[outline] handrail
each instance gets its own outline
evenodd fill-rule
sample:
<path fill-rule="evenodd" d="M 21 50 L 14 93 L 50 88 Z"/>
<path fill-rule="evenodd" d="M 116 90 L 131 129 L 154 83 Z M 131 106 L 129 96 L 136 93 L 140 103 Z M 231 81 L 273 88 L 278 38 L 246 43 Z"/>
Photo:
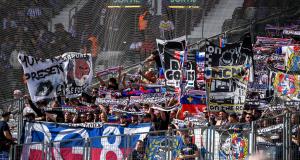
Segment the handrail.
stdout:
<path fill-rule="evenodd" d="M 235 30 L 241 29 L 245 29 L 250 28 L 251 25 L 268 20 L 270 20 L 274 18 L 278 18 L 278 16 L 280 17 L 285 15 L 282 14 L 293 11 L 294 10 L 299 8 L 298 6 L 294 6 L 296 7 L 289 8 L 279 12 L 275 13 L 263 18 L 257 20 L 251 21 L 246 24 L 239 26 L 233 28 L 216 35 L 203 39 L 191 44 L 187 45 L 187 47 L 191 47 L 195 45 L 198 45 L 208 39 L 218 38 L 217 37 L 219 36 Z"/>
<path fill-rule="evenodd" d="M 72 8 L 69 10 L 69 20 L 68 24 L 69 22 L 68 26 L 68 30 L 70 30 L 70 28 L 72 25 L 73 14 L 71 17 L 71 15 L 73 10 L 75 10 L 75 14 L 74 15 L 77 13 L 78 7 L 76 6 Z"/>

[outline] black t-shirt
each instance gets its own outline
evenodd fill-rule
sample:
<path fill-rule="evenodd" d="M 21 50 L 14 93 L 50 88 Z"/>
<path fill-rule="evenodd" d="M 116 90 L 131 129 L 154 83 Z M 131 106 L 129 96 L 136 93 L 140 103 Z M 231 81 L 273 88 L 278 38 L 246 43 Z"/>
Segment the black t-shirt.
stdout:
<path fill-rule="evenodd" d="M 196 145 L 191 143 L 189 144 L 185 144 L 187 145 L 182 146 L 181 150 L 181 154 L 184 155 L 191 155 L 195 154 L 195 153 L 198 149 Z M 187 158 L 189 159 L 184 159 L 187 160 L 195 160 L 195 158 Z"/>
<path fill-rule="evenodd" d="M 10 140 L 7 139 L 4 135 L 4 131 L 10 131 L 7 122 L 3 121 L 0 121 L 0 144 L 1 142 L 0 147 L 0 151 L 7 150 L 11 149 L 10 148 Z"/>
<path fill-rule="evenodd" d="M 2 121 L 0 121 L 0 141 L 4 141 L 7 140 L 5 136 L 4 135 L 4 131 L 9 131 L 9 127 L 7 123 L 8 122 Z"/>
<path fill-rule="evenodd" d="M 134 160 L 143 160 L 145 155 L 146 154 L 142 151 L 140 151 L 134 150 L 132 153 L 131 159 Z"/>

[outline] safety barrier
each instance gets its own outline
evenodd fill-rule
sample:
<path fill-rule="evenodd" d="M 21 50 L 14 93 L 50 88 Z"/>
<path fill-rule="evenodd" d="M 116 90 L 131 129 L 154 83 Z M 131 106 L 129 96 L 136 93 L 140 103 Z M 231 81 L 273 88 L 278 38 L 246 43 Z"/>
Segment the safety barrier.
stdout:
<path fill-rule="evenodd" d="M 56 141 L 52 141 L 48 143 L 34 143 L 14 145 L 11 151 L 11 159 L 31 159 L 34 153 L 34 159 L 74 159 L 78 160 L 101 159 L 152 159 L 171 160 L 178 158 L 181 154 L 185 152 L 184 148 L 186 141 L 183 137 L 187 136 L 191 143 L 196 146 L 194 151 L 198 151 L 199 155 L 197 159 L 202 160 L 207 159 L 245 159 L 251 152 L 250 145 L 254 145 L 249 142 L 254 134 L 250 134 L 251 130 L 240 130 L 235 128 L 235 126 L 216 128 L 218 127 L 204 127 L 200 127 L 163 131 L 153 131 L 145 133 L 137 133 L 146 135 L 143 141 L 139 141 L 134 144 L 132 140 L 136 134 L 128 135 L 117 135 L 117 132 L 110 132 L 114 134 L 107 136 L 95 137 L 84 139 L 76 139 Z M 246 126 L 248 124 L 240 124 Z"/>
<path fill-rule="evenodd" d="M 299 148 L 300 136 L 299 118 L 300 113 L 297 112 L 293 113 L 287 113 L 273 117 L 260 119 L 249 124 L 234 124 L 226 126 L 196 126 L 193 128 L 173 130 L 163 131 L 150 131 L 147 135 L 143 149 L 147 158 L 152 157 L 158 157 L 155 159 L 174 159 L 179 155 L 182 142 L 182 135 L 190 135 L 194 144 L 195 144 L 200 152 L 200 159 L 243 159 L 256 152 L 264 151 L 265 155 L 270 159 L 280 159 L 293 160 L 298 158 L 300 154 Z M 130 158 L 132 151 L 135 147 L 131 142 L 133 135 L 117 135 L 94 137 L 87 139 L 82 139 L 62 140 L 58 142 L 21 144 L 21 138 L 23 125 L 22 110 L 25 101 L 22 98 L 17 100 L 12 100 L 0 103 L 1 111 L 18 111 L 11 118 L 12 122 L 8 123 L 14 128 L 14 134 L 19 143 L 12 148 L 11 153 L 11 159 L 19 159 L 27 156 L 23 150 L 27 148 L 43 150 L 44 152 L 39 159 L 47 159 L 51 157 L 56 157 L 60 155 L 61 147 L 75 143 L 77 147 L 72 147 L 71 152 L 75 155 L 83 155 L 74 157 L 73 159 L 94 159 L 101 156 L 98 148 L 98 151 L 93 148 L 93 144 L 100 142 L 106 150 L 100 152 L 108 152 L 113 151 L 118 154 L 113 154 L 111 158 L 114 159 L 121 155 L 121 159 Z M 118 139 L 123 139 L 122 144 L 126 150 L 118 150 L 119 143 Z M 111 144 L 111 140 L 115 142 Z"/>

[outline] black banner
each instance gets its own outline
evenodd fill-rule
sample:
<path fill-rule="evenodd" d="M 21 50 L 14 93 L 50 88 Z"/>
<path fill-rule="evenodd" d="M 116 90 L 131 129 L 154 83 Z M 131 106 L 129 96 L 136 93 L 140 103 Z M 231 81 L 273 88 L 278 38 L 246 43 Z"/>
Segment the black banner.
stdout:
<path fill-rule="evenodd" d="M 164 74 L 166 82 L 167 88 L 167 90 L 171 91 L 175 91 L 179 89 L 180 87 L 181 82 L 182 78 L 182 68 L 184 60 L 184 55 L 185 51 L 186 43 L 185 37 L 181 37 L 176 39 L 170 40 L 157 40 L 158 49 L 160 57 L 162 61 L 162 65 L 164 68 Z"/>

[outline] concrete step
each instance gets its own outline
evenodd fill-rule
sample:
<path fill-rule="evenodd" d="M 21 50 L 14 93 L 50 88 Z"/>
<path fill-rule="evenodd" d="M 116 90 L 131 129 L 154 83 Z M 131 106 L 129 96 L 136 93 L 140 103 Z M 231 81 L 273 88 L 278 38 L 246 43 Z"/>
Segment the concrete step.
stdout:
<path fill-rule="evenodd" d="M 51 22 L 52 20 L 52 30 L 54 30 L 54 25 L 58 23 L 62 23 L 64 25 L 65 29 L 68 29 L 69 27 L 69 17 L 71 17 L 75 14 L 75 10 L 72 8 L 77 7 L 77 11 L 78 11 L 90 0 L 76 0 L 74 1 L 72 2 L 74 3 L 69 4 L 64 8 L 63 9 L 60 13 L 53 18 L 52 18 Z"/>
<path fill-rule="evenodd" d="M 205 16 L 203 21 L 196 25 L 191 33 L 188 37 L 190 39 L 194 39 L 192 40 L 198 39 L 202 37 L 202 26 L 204 27 L 203 30 L 203 34 L 204 38 L 205 38 L 221 33 L 222 29 L 222 26 L 226 18 L 227 19 L 231 19 L 234 11 L 236 7 L 241 7 L 243 3 L 243 0 L 220 0 L 220 2 L 212 8 L 206 16 Z"/>

